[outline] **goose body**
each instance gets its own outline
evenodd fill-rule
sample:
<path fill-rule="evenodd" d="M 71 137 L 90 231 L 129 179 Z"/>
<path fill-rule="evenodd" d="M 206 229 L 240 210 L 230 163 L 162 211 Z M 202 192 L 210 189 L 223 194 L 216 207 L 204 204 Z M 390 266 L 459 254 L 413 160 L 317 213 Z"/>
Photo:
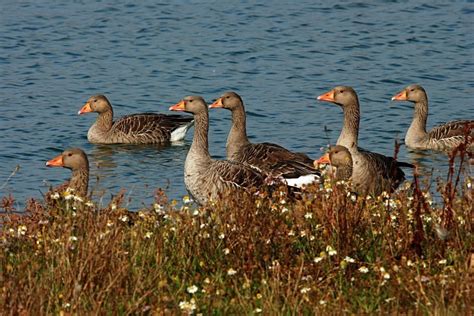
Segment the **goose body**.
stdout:
<path fill-rule="evenodd" d="M 360 108 L 357 94 L 351 87 L 339 86 L 324 94 L 318 97 L 318 100 L 334 103 L 342 107 L 344 114 L 344 121 L 342 130 L 337 142 L 337 144 L 346 147 L 350 153 L 353 161 L 352 176 L 352 183 L 358 193 L 378 195 L 384 191 L 391 191 L 396 189 L 405 179 L 405 175 L 403 171 L 400 167 L 415 167 L 407 163 L 399 162 L 392 158 L 376 153 L 365 150 L 358 147 L 358 137 L 360 117 Z"/>
<path fill-rule="evenodd" d="M 233 161 L 248 165 L 258 170 L 267 176 L 279 179 L 291 186 L 295 186 L 300 187 L 320 179 L 320 172 L 313 167 L 313 160 L 303 153 L 295 153 L 279 145 L 267 142 L 263 143 L 251 143 L 247 137 L 245 108 L 241 97 L 236 92 L 226 92 L 211 105 L 210 108 L 223 108 L 231 111 L 232 115 L 232 125 L 228 137 L 226 147 L 227 159 Z"/>
<path fill-rule="evenodd" d="M 88 192 L 89 170 L 89 164 L 87 156 L 84 151 L 78 148 L 72 148 L 66 150 L 59 155 L 52 159 L 46 162 L 46 166 L 53 167 L 63 167 L 72 170 L 72 175 L 69 181 L 54 189 L 56 191 L 63 191 L 67 189 L 67 188 L 71 188 L 75 194 L 81 197 L 86 197 Z"/>
<path fill-rule="evenodd" d="M 414 83 L 404 89 L 392 98 L 393 101 L 409 101 L 414 103 L 414 114 L 412 122 L 405 136 L 405 143 L 408 148 L 419 149 L 449 150 L 454 148 L 467 141 L 469 148 L 474 149 L 474 120 L 461 120 L 453 121 L 434 127 L 431 131 L 427 132 L 426 127 L 428 112 L 428 99 L 427 94 L 423 87 Z"/>
<path fill-rule="evenodd" d="M 97 120 L 90 128 L 87 135 L 89 142 L 99 144 L 162 144 L 170 142 L 182 140 L 188 130 L 193 124 L 193 118 L 179 115 L 170 115 L 150 113 L 133 114 L 122 117 L 113 122 L 113 110 L 111 104 L 105 96 L 100 95 L 90 97 L 86 103 L 78 113 L 82 114 L 95 111 L 99 114 Z"/>
<path fill-rule="evenodd" d="M 196 96 L 188 96 L 178 103 L 169 109 L 173 111 L 184 111 L 194 114 L 195 128 L 192 144 L 185 160 L 184 175 L 184 181 L 187 189 L 197 203 L 201 204 L 205 204 L 210 200 L 215 200 L 227 192 L 245 191 L 253 187 L 261 187 L 264 183 L 264 178 L 262 174 L 248 166 L 234 161 L 225 161 L 212 159 L 208 150 L 208 133 L 209 121 L 207 104 L 202 97 Z"/>

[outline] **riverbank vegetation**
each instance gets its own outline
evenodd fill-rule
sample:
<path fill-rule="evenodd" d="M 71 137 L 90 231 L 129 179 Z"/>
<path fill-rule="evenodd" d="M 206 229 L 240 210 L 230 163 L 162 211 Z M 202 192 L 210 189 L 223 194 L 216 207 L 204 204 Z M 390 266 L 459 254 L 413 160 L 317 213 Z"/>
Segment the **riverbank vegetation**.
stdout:
<path fill-rule="evenodd" d="M 413 182 L 407 183 L 394 194 L 385 194 L 376 198 L 355 196 L 344 182 L 314 186 L 296 199 L 283 188 L 279 190 L 263 190 L 244 196 L 226 196 L 204 207 L 168 201 L 164 193 L 158 189 L 155 204 L 138 212 L 130 212 L 122 206 L 123 195 L 117 196 L 109 205 L 100 206 L 75 196 L 73 191 L 51 195 L 47 202 L 29 201 L 25 214 L 19 215 L 13 211 L 12 197 L 4 197 L 0 245 L 0 314 L 86 314 L 98 312 L 116 314 L 283 314 L 396 313 L 469 314 L 472 307 L 473 262 L 473 204 L 472 181 L 468 174 L 462 180 L 453 164 L 448 177 L 434 188 L 415 177 Z M 434 202 L 432 195 L 440 196 Z"/>

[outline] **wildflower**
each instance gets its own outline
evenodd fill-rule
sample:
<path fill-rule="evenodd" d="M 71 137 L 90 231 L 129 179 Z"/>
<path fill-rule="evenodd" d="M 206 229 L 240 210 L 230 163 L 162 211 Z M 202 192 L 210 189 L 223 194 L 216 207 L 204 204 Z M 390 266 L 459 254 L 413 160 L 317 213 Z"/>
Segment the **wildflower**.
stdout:
<path fill-rule="evenodd" d="M 262 309 L 261 308 L 257 308 L 254 310 L 254 314 L 255 312 L 257 314 L 262 312 Z"/>
<path fill-rule="evenodd" d="M 300 237 L 305 237 L 306 236 L 306 232 L 305 231 L 301 231 L 300 233 Z"/>
<path fill-rule="evenodd" d="M 294 236 L 295 234 L 293 230 L 290 230 L 290 232 L 288 232 L 288 236 Z"/>
<path fill-rule="evenodd" d="M 333 256 L 337 254 L 337 251 L 330 246 L 329 245 L 326 247 L 326 251 L 327 251 L 329 256 Z"/>
<path fill-rule="evenodd" d="M 145 237 L 146 239 L 150 239 L 152 237 L 153 233 L 151 232 L 146 232 Z"/>
<path fill-rule="evenodd" d="M 318 263 L 324 259 L 324 257 L 315 257 L 313 260 L 314 263 Z"/>
<path fill-rule="evenodd" d="M 114 225 L 112 221 L 108 220 L 107 223 L 107 227 L 109 227 L 109 228 L 113 226 Z"/>
<path fill-rule="evenodd" d="M 84 204 L 89 207 L 93 207 L 94 204 L 90 201 L 88 201 Z"/>
<path fill-rule="evenodd" d="M 227 270 L 227 275 L 232 276 L 236 274 L 238 272 L 232 268 L 231 268 Z"/>
<path fill-rule="evenodd" d="M 77 196 L 73 196 L 74 201 L 79 202 L 83 202 L 83 199 L 81 197 Z"/>
<path fill-rule="evenodd" d="M 184 204 L 188 204 L 192 202 L 191 198 L 187 195 L 185 195 L 182 200 Z"/>
<path fill-rule="evenodd" d="M 113 211 L 117 209 L 117 205 L 115 204 L 111 204 L 111 210 Z"/>
<path fill-rule="evenodd" d="M 315 240 L 315 236 L 313 235 L 312 234 L 309 238 L 311 242 L 312 241 Z"/>
<path fill-rule="evenodd" d="M 354 259 L 348 256 L 347 255 L 344 259 L 344 261 L 351 263 L 353 263 L 356 261 Z"/>
<path fill-rule="evenodd" d="M 27 227 L 24 225 L 22 225 L 18 227 L 17 232 L 18 230 L 18 235 L 25 235 L 27 231 Z"/>
<path fill-rule="evenodd" d="M 223 233 L 222 233 L 217 237 L 222 240 L 223 239 L 225 238 L 225 234 Z"/>
<path fill-rule="evenodd" d="M 307 219 L 312 219 L 313 218 L 313 214 L 309 212 L 307 213 L 303 216 Z"/>
<path fill-rule="evenodd" d="M 256 295 L 256 299 L 259 300 L 263 298 L 261 297 L 263 297 L 261 293 L 257 293 Z"/>
<path fill-rule="evenodd" d="M 446 259 L 443 259 L 438 262 L 438 263 L 442 265 L 444 265 L 448 262 L 447 261 Z"/>
<path fill-rule="evenodd" d="M 410 260 L 407 261 L 407 266 L 414 266 L 414 263 Z"/>
<path fill-rule="evenodd" d="M 369 272 L 369 269 L 367 267 L 363 266 L 358 269 L 359 272 L 364 274 Z"/>
<path fill-rule="evenodd" d="M 225 255 L 228 255 L 230 252 L 231 251 L 227 248 L 226 248 L 223 250 Z"/>
<path fill-rule="evenodd" d="M 197 292 L 198 291 L 198 287 L 195 285 L 191 285 L 193 286 L 189 286 L 187 289 L 187 292 L 191 294 L 193 294 Z"/>
<path fill-rule="evenodd" d="M 64 199 L 67 201 L 73 199 L 73 195 L 66 191 L 65 193 L 64 191 Z"/>
<path fill-rule="evenodd" d="M 192 313 L 196 308 L 196 306 L 194 298 L 192 298 L 189 302 L 187 301 L 180 301 L 179 305 L 180 309 L 187 311 L 188 313 Z"/>
<path fill-rule="evenodd" d="M 123 215 L 120 217 L 118 218 L 123 222 L 128 222 L 129 219 L 127 215 Z"/>
<path fill-rule="evenodd" d="M 281 212 L 282 214 L 287 212 L 290 210 L 288 208 L 284 207 L 281 209 Z"/>
<path fill-rule="evenodd" d="M 325 305 L 327 302 L 324 300 L 320 300 L 319 303 L 321 305 Z"/>
<path fill-rule="evenodd" d="M 60 198 L 60 196 L 58 192 L 56 192 L 52 194 L 51 197 L 52 199 L 56 200 Z"/>
<path fill-rule="evenodd" d="M 286 199 L 285 201 L 284 199 L 280 201 L 280 204 L 285 205 L 286 203 Z"/>
<path fill-rule="evenodd" d="M 163 214 L 164 210 L 164 207 L 161 205 L 157 203 L 154 203 L 153 205 L 155 212 L 159 214 L 159 215 Z"/>
<path fill-rule="evenodd" d="M 357 198 L 358 197 L 354 194 L 350 194 L 352 195 L 350 197 L 351 201 L 356 202 Z"/>
<path fill-rule="evenodd" d="M 300 293 L 304 294 L 308 293 L 311 289 L 312 288 L 306 287 L 305 287 L 301 289 L 300 292 Z"/>
<path fill-rule="evenodd" d="M 79 239 L 75 236 L 70 236 L 69 239 L 70 242 L 75 242 Z"/>
<path fill-rule="evenodd" d="M 392 297 L 385 299 L 385 302 L 388 303 L 396 299 L 395 297 Z"/>
<path fill-rule="evenodd" d="M 210 284 L 210 279 L 209 278 L 205 278 L 204 283 L 209 284 Z"/>

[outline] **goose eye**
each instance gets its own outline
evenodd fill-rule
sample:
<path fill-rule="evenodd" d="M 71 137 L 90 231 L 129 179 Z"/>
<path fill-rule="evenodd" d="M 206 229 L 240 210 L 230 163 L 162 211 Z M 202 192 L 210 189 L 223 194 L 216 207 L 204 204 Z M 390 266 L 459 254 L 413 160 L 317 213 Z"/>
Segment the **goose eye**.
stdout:
<path fill-rule="evenodd" d="M 194 100 L 190 100 L 188 101 L 192 103 L 193 101 Z"/>
<path fill-rule="evenodd" d="M 413 87 L 411 90 L 410 88 L 410 92 L 413 92 L 414 91 Z"/>
<path fill-rule="evenodd" d="M 97 102 L 97 99 L 94 99 L 93 102 Z"/>
<path fill-rule="evenodd" d="M 72 155 L 72 153 L 68 153 L 68 156 L 71 157 Z"/>
<path fill-rule="evenodd" d="M 344 93 L 345 91 L 344 90 L 340 90 L 340 93 Z"/>
<path fill-rule="evenodd" d="M 226 96 L 226 99 L 229 99 L 230 97 L 231 96 Z"/>

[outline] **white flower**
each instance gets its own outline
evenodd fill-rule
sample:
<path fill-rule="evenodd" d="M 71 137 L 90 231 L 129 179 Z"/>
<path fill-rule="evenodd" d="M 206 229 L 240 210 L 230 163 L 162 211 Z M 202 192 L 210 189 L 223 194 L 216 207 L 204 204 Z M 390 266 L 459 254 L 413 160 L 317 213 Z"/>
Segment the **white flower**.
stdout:
<path fill-rule="evenodd" d="M 329 256 L 333 256 L 337 254 L 337 251 L 330 246 L 329 245 L 326 247 L 326 251 L 327 251 Z"/>
<path fill-rule="evenodd" d="M 290 232 L 288 232 L 288 236 L 294 236 L 295 234 L 293 230 L 290 230 Z"/>
<path fill-rule="evenodd" d="M 56 192 L 52 194 L 51 197 L 51 198 L 56 200 L 60 198 L 60 196 L 58 192 Z"/>
<path fill-rule="evenodd" d="M 304 294 L 308 293 L 311 289 L 312 288 L 306 287 L 305 287 L 301 289 L 300 292 L 300 293 Z"/>
<path fill-rule="evenodd" d="M 89 207 L 93 207 L 95 205 L 90 201 L 88 201 L 84 204 Z"/>
<path fill-rule="evenodd" d="M 446 259 L 443 259 L 438 262 L 438 263 L 444 265 L 448 262 L 447 261 Z"/>
<path fill-rule="evenodd" d="M 153 233 L 151 232 L 146 232 L 145 237 L 146 239 L 150 239 L 152 237 Z"/>
<path fill-rule="evenodd" d="M 350 263 L 354 263 L 356 261 L 354 259 L 348 256 L 347 255 L 344 259 L 345 261 Z"/>
<path fill-rule="evenodd" d="M 261 308 L 257 308 L 254 310 L 254 314 L 255 312 L 257 314 L 262 312 L 262 309 Z"/>
<path fill-rule="evenodd" d="M 73 199 L 74 196 L 71 194 L 67 192 L 64 193 L 64 198 L 65 200 L 69 200 Z"/>
<path fill-rule="evenodd" d="M 70 236 L 69 239 L 70 242 L 74 242 L 78 240 L 79 239 L 75 236 Z"/>
<path fill-rule="evenodd" d="M 232 276 L 236 274 L 238 272 L 232 268 L 231 268 L 227 270 L 227 275 Z"/>
<path fill-rule="evenodd" d="M 111 204 L 111 210 L 116 210 L 117 209 L 117 205 L 115 204 Z"/>
<path fill-rule="evenodd" d="M 119 217 L 120 220 L 124 222 L 127 222 L 129 219 L 127 215 L 121 215 L 123 216 Z"/>
<path fill-rule="evenodd" d="M 227 248 L 224 249 L 224 254 L 226 255 L 230 253 L 230 250 Z"/>
<path fill-rule="evenodd" d="M 286 204 L 286 199 L 285 201 L 284 199 L 280 201 L 280 205 L 281 203 L 282 205 Z"/>
<path fill-rule="evenodd" d="M 82 198 L 78 196 L 75 196 L 73 197 L 76 202 L 83 202 L 83 199 Z"/>
<path fill-rule="evenodd" d="M 187 289 L 187 292 L 191 294 L 193 294 L 197 292 L 198 291 L 198 287 L 195 285 L 191 285 L 193 286 L 189 286 Z"/>
<path fill-rule="evenodd" d="M 198 216 L 199 214 L 199 210 L 197 209 L 195 209 L 192 214 L 194 216 Z"/>
<path fill-rule="evenodd" d="M 222 240 L 223 239 L 225 238 L 225 234 L 223 233 L 222 233 L 217 237 Z"/>
<path fill-rule="evenodd" d="M 313 218 L 313 214 L 309 212 L 308 212 L 303 216 L 307 219 L 309 219 Z"/>
<path fill-rule="evenodd" d="M 187 311 L 188 313 L 192 313 L 196 308 L 196 306 L 194 298 L 192 298 L 189 302 L 187 301 L 181 301 L 179 304 L 180 309 Z"/>
<path fill-rule="evenodd" d="M 367 267 L 363 266 L 359 268 L 358 271 L 362 273 L 364 273 L 364 274 L 369 272 L 369 269 Z"/>
<path fill-rule="evenodd" d="M 289 209 L 285 207 L 284 206 L 281 210 L 281 213 L 285 213 L 289 211 Z"/>
<path fill-rule="evenodd" d="M 386 280 L 390 279 L 390 274 L 386 272 L 383 274 L 383 278 Z"/>
<path fill-rule="evenodd" d="M 324 300 L 320 300 L 319 303 L 321 305 L 325 305 L 327 302 Z"/>

